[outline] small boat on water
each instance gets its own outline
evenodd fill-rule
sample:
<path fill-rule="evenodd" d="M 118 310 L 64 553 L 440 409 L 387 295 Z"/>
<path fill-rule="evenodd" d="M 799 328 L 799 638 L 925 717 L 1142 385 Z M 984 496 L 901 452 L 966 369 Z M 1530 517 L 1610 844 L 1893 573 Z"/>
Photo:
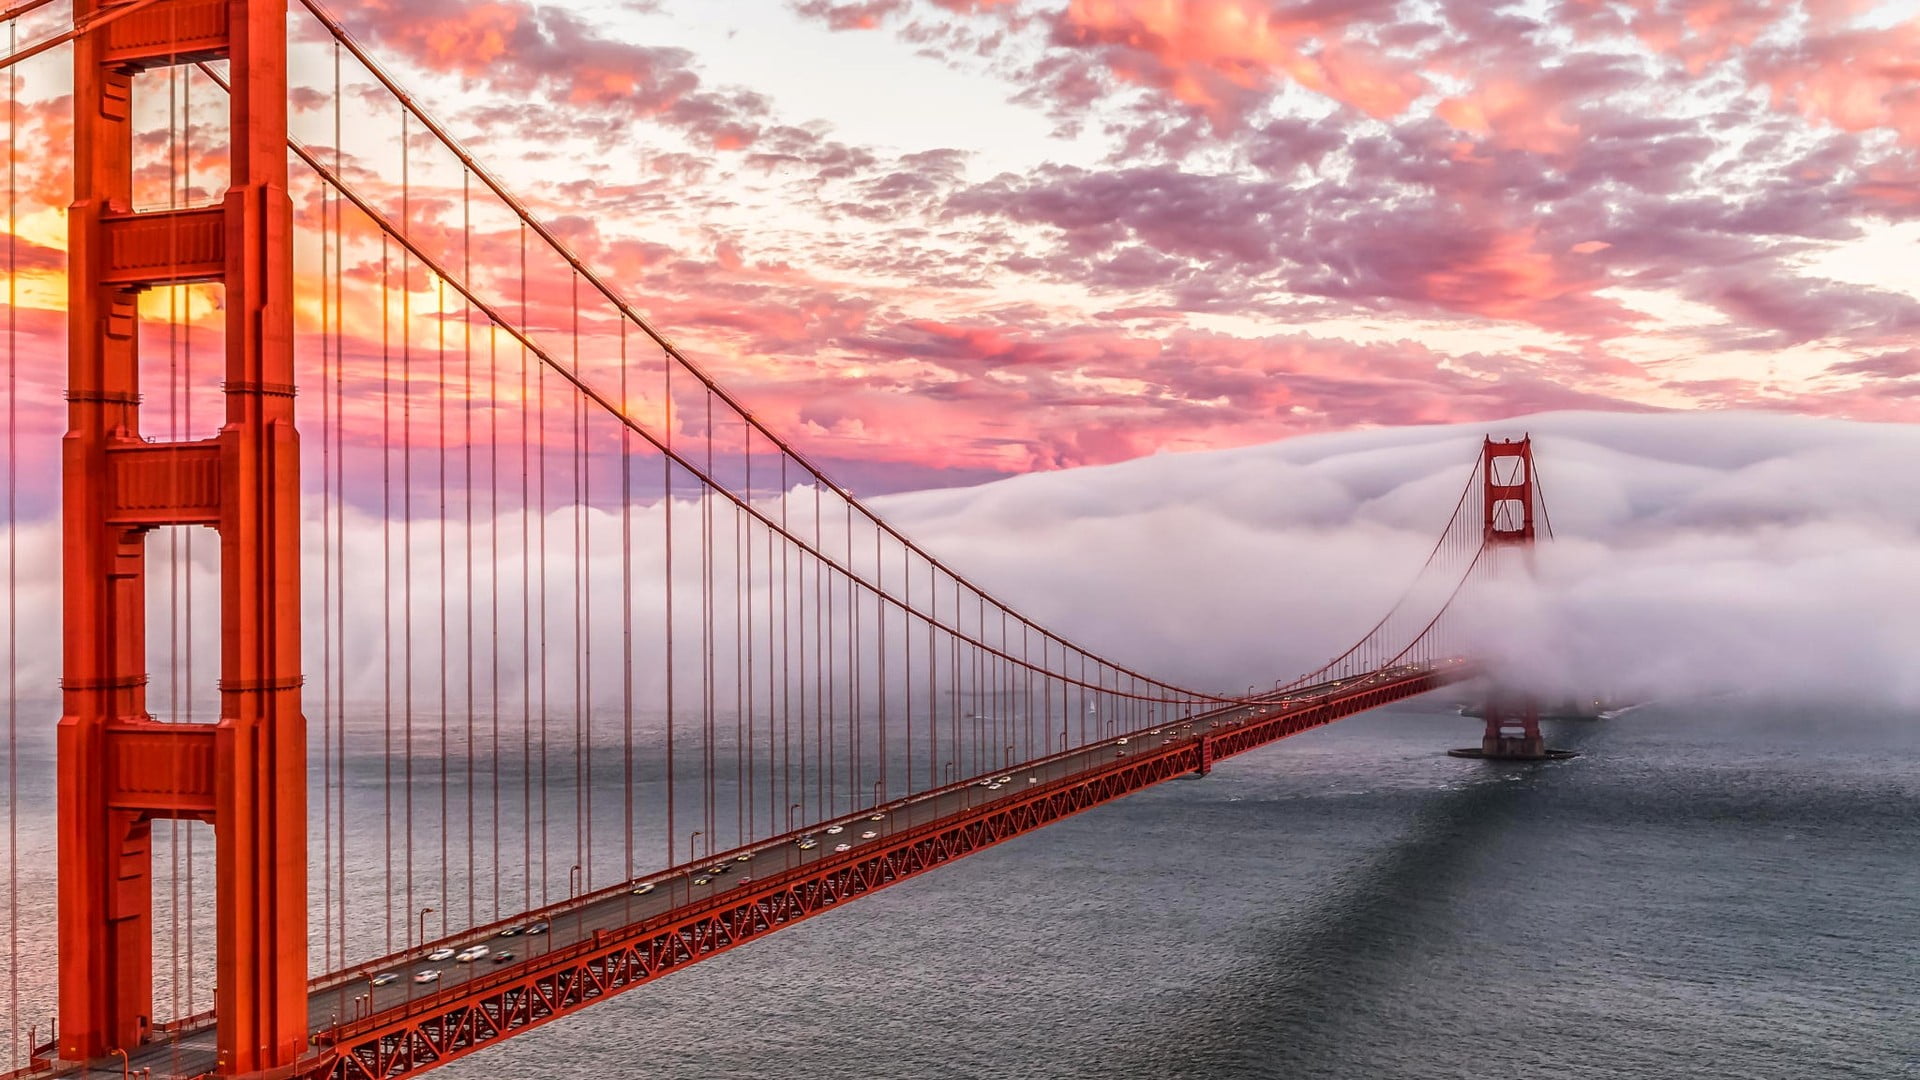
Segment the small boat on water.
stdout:
<path fill-rule="evenodd" d="M 1645 703 L 1621 701 L 1600 697 L 1586 700 L 1567 699 L 1541 703 L 1538 716 L 1542 720 L 1596 720 L 1613 719 Z M 1483 720 L 1486 716 L 1485 702 L 1460 703 L 1457 708 L 1460 715 Z"/>

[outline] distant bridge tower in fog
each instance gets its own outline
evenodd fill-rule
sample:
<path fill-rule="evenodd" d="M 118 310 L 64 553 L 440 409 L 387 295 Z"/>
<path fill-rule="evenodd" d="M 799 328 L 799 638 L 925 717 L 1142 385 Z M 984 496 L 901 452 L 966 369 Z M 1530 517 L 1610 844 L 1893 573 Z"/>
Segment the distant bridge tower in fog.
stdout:
<path fill-rule="evenodd" d="M 1489 436 L 1483 443 L 1479 473 L 1482 489 L 1484 557 L 1490 573 L 1533 573 L 1536 541 L 1536 513 L 1545 518 L 1536 485 L 1530 434 L 1517 440 L 1496 440 Z M 1547 748 L 1539 726 L 1541 707 L 1536 694 L 1503 686 L 1496 681 L 1489 685 L 1484 706 L 1485 731 L 1479 750 L 1455 750 L 1454 755 L 1512 760 L 1544 760 L 1572 755 Z"/>

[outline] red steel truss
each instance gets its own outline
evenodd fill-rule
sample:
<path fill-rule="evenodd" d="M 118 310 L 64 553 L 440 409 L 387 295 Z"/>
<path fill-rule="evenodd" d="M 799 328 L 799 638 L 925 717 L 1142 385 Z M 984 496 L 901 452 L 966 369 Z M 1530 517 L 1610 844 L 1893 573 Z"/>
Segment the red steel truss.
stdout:
<path fill-rule="evenodd" d="M 301 1066 L 299 1075 L 310 1080 L 384 1080 L 434 1068 L 841 904 L 1112 800 L 1174 778 L 1207 772 L 1215 761 L 1471 677 L 1478 671 L 1465 661 L 1451 660 L 1428 667 L 1409 667 L 1359 680 L 1306 703 L 1273 702 L 1265 716 L 1252 708 L 1233 708 L 1208 716 L 1244 715 L 1191 739 L 1106 763 L 1014 798 L 988 803 L 906 831 L 878 845 L 807 865 L 733 895 L 706 900 L 621 930 L 596 932 L 594 938 L 480 980 L 318 1033 L 313 1040 L 324 1051 Z"/>

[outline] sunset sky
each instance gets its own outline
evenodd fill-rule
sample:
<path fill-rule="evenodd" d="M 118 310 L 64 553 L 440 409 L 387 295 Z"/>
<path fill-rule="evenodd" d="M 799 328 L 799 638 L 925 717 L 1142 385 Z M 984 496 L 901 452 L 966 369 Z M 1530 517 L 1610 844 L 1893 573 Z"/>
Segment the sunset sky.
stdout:
<path fill-rule="evenodd" d="M 661 0 L 559 5 L 506 0 L 338 0 L 336 13 L 442 119 L 684 347 L 801 448 L 837 465 L 857 490 L 898 490 L 1361 426 L 1480 420 L 1553 409 L 1768 409 L 1877 420 L 1920 420 L 1920 3 L 1915 0 L 1030 0 Z M 27 76 L 51 104 L 61 58 Z"/>

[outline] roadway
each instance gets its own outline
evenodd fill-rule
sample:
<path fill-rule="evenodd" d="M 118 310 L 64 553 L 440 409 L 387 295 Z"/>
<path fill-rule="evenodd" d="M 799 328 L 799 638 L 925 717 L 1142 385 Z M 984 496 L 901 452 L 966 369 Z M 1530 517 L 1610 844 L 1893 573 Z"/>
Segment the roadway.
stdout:
<path fill-rule="evenodd" d="M 550 953 L 592 939 L 596 931 L 614 931 L 706 906 L 714 896 L 832 857 L 845 858 L 899 830 L 908 830 L 1107 765 L 1119 757 L 1188 742 L 1257 717 L 1304 708 L 1361 680 L 1343 679 L 1266 695 L 1250 703 L 1197 714 L 1163 726 L 1109 737 L 1053 756 L 819 822 L 801 830 L 642 877 L 620 886 L 522 916 L 517 921 L 475 929 L 348 972 L 321 978 L 309 1001 L 309 1030 L 318 1034 L 340 1023 L 407 1007 L 411 1001 L 534 963 Z M 212 1071 L 217 1065 L 213 1028 L 205 1026 L 149 1044 L 130 1055 L 131 1071 L 150 1069 L 153 1078 L 188 1078 Z M 491 954 L 471 963 L 425 960 L 427 953 L 442 947 L 458 950 L 486 944 Z M 105 1078 L 122 1074 L 118 1058 L 69 1075 Z M 436 969 L 440 978 L 428 984 L 412 983 L 414 973 Z M 387 986 L 373 987 L 372 978 L 387 972 L 399 977 Z M 537 921 L 549 924 L 547 932 L 528 935 L 523 929 Z M 811 837 L 817 845 L 803 850 L 797 837 Z M 633 895 L 632 888 L 651 883 L 647 895 Z M 512 954 L 509 962 L 497 961 L 502 952 Z M 508 926 L 521 932 L 502 936 Z"/>

